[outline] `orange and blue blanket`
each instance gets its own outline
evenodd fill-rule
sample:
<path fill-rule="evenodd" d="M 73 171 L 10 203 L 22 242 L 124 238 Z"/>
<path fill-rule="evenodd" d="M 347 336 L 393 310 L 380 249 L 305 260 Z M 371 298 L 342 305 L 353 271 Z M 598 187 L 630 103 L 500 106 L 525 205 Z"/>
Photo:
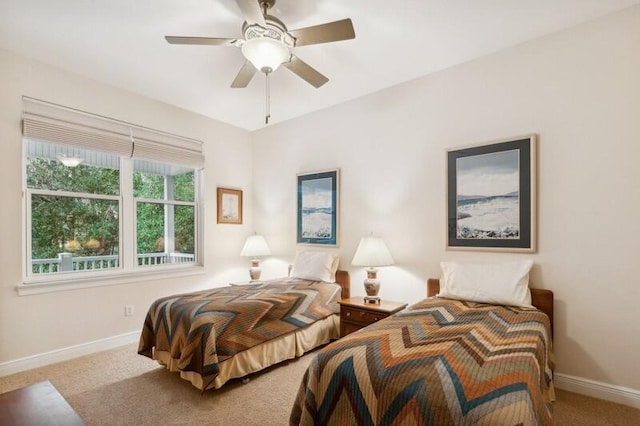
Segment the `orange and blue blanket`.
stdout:
<path fill-rule="evenodd" d="M 388 318 L 349 335 L 323 348 L 314 358 L 303 378 L 290 417 L 290 425 L 551 425 L 552 373 L 553 364 L 551 348 L 549 319 L 542 311 L 437 298 L 430 298 Z"/>
<path fill-rule="evenodd" d="M 197 373 L 202 376 L 205 390 L 211 384 L 219 372 L 218 364 L 238 353 L 265 342 L 295 331 L 334 314 L 339 311 L 340 285 L 289 278 L 255 284 L 237 285 L 160 298 L 151 305 L 146 316 L 138 348 L 138 354 L 153 358 L 153 350 L 168 352 L 177 363 L 180 371 Z"/>

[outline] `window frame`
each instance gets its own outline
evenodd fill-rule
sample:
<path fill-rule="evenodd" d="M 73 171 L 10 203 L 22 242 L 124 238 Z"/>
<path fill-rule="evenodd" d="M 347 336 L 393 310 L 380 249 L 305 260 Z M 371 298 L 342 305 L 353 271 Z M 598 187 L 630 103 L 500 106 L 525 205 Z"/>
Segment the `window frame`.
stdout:
<path fill-rule="evenodd" d="M 32 255 L 33 251 L 32 218 L 32 200 L 34 195 L 38 195 L 69 198 L 114 201 L 118 201 L 118 239 L 119 243 L 118 258 L 118 264 L 123 266 L 122 252 L 120 244 L 123 240 L 122 226 L 123 220 L 122 216 L 123 212 L 122 207 L 122 195 L 109 195 L 62 191 L 46 190 L 26 188 L 26 181 L 24 191 L 27 205 L 25 211 L 26 215 L 25 220 L 25 228 L 26 236 L 25 240 L 26 250 L 25 254 L 27 258 L 25 262 L 26 267 L 24 271 L 25 280 L 30 281 L 33 277 L 54 275 L 54 273 L 42 274 L 34 274 L 32 269 L 33 261 Z M 106 269 L 104 271 L 122 269 L 120 268 Z M 77 270 L 73 272 L 69 271 L 69 273 L 78 274 Z M 64 273 L 57 271 L 55 275 Z M 92 273 L 97 270 L 91 270 Z"/>
<path fill-rule="evenodd" d="M 23 135 L 22 140 L 22 192 L 24 200 L 22 204 L 23 232 L 22 281 L 17 287 L 18 295 L 27 295 L 93 287 L 141 282 L 163 278 L 173 278 L 205 274 L 203 240 L 204 226 L 202 222 L 204 201 L 203 196 L 203 169 L 190 166 L 184 166 L 193 170 L 194 182 L 194 201 L 185 201 L 138 198 L 133 196 L 133 188 L 134 158 L 124 156 L 120 156 L 120 195 L 109 195 L 27 188 L 27 143 Z M 57 196 L 118 201 L 119 241 L 119 267 L 111 269 L 98 269 L 87 271 L 76 271 L 34 274 L 32 268 L 32 195 Z M 166 205 L 185 205 L 194 207 L 194 260 L 190 262 L 145 266 L 137 266 L 137 239 L 136 230 L 137 222 L 136 207 L 138 202 L 148 202 Z M 50 142 L 59 145 L 65 144 Z"/>
<path fill-rule="evenodd" d="M 204 225 L 202 220 L 205 201 L 203 188 L 204 160 L 201 149 L 202 142 L 141 127 L 29 98 L 23 96 L 24 116 L 37 124 L 41 116 L 45 125 L 49 122 L 67 124 L 59 117 L 72 117 L 70 121 L 74 126 L 73 118 L 79 117 L 78 126 L 84 125 L 83 120 L 116 130 L 116 137 L 125 127 L 131 134 L 131 151 L 125 155 L 122 151 L 103 150 L 120 157 L 120 195 L 92 194 L 27 188 L 27 153 L 27 139 L 34 139 L 53 144 L 78 147 L 78 141 L 67 142 L 29 135 L 23 121 L 22 150 L 22 217 L 23 221 L 22 234 L 22 281 L 17 287 L 18 295 L 25 295 L 130 283 L 135 283 L 164 278 L 174 278 L 204 274 Z M 31 199 L 34 194 L 80 198 L 119 200 L 119 268 L 110 269 L 36 274 L 32 273 Z M 150 202 L 166 205 L 186 205 L 194 207 L 194 262 L 143 266 L 137 266 L 136 206 L 139 201 Z M 133 184 L 134 162 L 137 158 L 164 164 L 185 167 L 193 170 L 194 202 L 162 199 L 147 200 L 133 196 Z M 142 156 L 135 156 L 134 130 L 141 136 Z M 95 150 L 95 145 L 89 145 L 84 149 Z M 157 147 L 162 151 L 156 152 L 149 148 Z M 160 153 L 168 159 L 158 158 Z M 92 128 L 87 126 L 81 129 Z"/>

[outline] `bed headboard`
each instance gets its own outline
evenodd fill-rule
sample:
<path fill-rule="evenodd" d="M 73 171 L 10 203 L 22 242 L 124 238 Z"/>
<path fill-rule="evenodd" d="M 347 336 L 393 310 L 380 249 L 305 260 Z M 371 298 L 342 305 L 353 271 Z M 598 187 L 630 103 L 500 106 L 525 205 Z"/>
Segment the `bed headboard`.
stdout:
<path fill-rule="evenodd" d="M 553 339 L 554 318 L 553 314 L 554 308 L 554 298 L 552 290 L 530 288 L 533 306 L 534 306 L 546 314 L 550 318 L 551 332 L 551 336 Z M 440 288 L 440 280 L 436 278 L 430 278 L 427 282 L 427 297 L 437 296 Z"/>
<path fill-rule="evenodd" d="M 340 285 L 341 289 L 342 289 L 341 294 L 341 299 L 346 299 L 350 298 L 350 276 L 348 271 L 342 270 L 337 270 L 335 275 L 336 279 L 336 284 Z M 288 265 L 288 272 L 287 276 L 291 276 L 292 265 Z"/>
<path fill-rule="evenodd" d="M 345 299 L 350 298 L 350 276 L 348 272 L 344 270 L 336 270 L 336 283 L 340 285 L 342 289 L 341 299 Z"/>

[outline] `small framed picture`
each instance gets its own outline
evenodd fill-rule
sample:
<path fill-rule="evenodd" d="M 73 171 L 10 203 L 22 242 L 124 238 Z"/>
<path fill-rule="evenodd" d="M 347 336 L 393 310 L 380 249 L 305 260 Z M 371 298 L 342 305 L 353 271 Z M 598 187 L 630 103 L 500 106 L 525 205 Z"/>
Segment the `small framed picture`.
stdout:
<path fill-rule="evenodd" d="M 242 190 L 225 188 L 217 188 L 217 223 L 222 224 L 242 224 L 243 212 Z"/>
<path fill-rule="evenodd" d="M 297 175 L 297 243 L 315 245 L 338 246 L 338 211 L 339 193 L 339 169 Z"/>
<path fill-rule="evenodd" d="M 452 249 L 508 251 L 513 252 L 536 252 L 536 135 L 528 135 L 510 139 L 448 151 L 448 205 L 447 248 Z"/>

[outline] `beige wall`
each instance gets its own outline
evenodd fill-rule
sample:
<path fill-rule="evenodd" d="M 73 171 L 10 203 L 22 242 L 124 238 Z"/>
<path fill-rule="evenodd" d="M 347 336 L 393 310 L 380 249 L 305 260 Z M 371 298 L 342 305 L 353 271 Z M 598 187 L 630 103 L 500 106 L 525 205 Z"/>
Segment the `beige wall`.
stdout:
<path fill-rule="evenodd" d="M 340 167 L 341 171 L 341 264 L 352 273 L 353 293 L 363 294 L 364 269 L 349 266 L 360 237 L 373 232 L 384 237 L 398 265 L 380 270 L 381 297 L 413 303 L 424 296 L 426 278 L 440 275 L 439 262 L 444 259 L 494 260 L 531 257 L 535 262 L 532 285 L 554 290 L 556 298 L 555 350 L 559 364 L 556 372 L 640 391 L 640 371 L 637 367 L 640 350 L 640 282 L 635 268 L 640 261 L 640 166 L 640 25 L 640 6 L 611 16 L 325 110 L 254 133 L 254 222 L 283 261 L 295 253 L 296 173 Z M 529 133 L 539 134 L 539 251 L 532 255 L 445 251 L 445 162 L 447 149 Z"/>
<path fill-rule="evenodd" d="M 220 285 L 246 277 L 246 262 L 238 256 L 245 238 L 252 233 L 251 210 L 251 133 L 137 95 L 119 90 L 0 50 L 0 138 L 2 150 L 0 157 L 0 200 L 2 204 L 0 222 L 0 364 L 20 359 L 140 330 L 148 306 L 157 297 L 203 287 Z M 207 274 L 179 279 L 166 279 L 19 297 L 15 288 L 21 281 L 22 219 L 21 172 L 22 156 L 20 127 L 22 94 L 102 115 L 204 141 L 206 172 L 204 179 L 205 205 L 205 262 Z M 217 185 L 237 187 L 245 190 L 245 225 L 216 225 L 215 194 Z M 135 305 L 134 317 L 124 317 L 124 304 Z"/>

